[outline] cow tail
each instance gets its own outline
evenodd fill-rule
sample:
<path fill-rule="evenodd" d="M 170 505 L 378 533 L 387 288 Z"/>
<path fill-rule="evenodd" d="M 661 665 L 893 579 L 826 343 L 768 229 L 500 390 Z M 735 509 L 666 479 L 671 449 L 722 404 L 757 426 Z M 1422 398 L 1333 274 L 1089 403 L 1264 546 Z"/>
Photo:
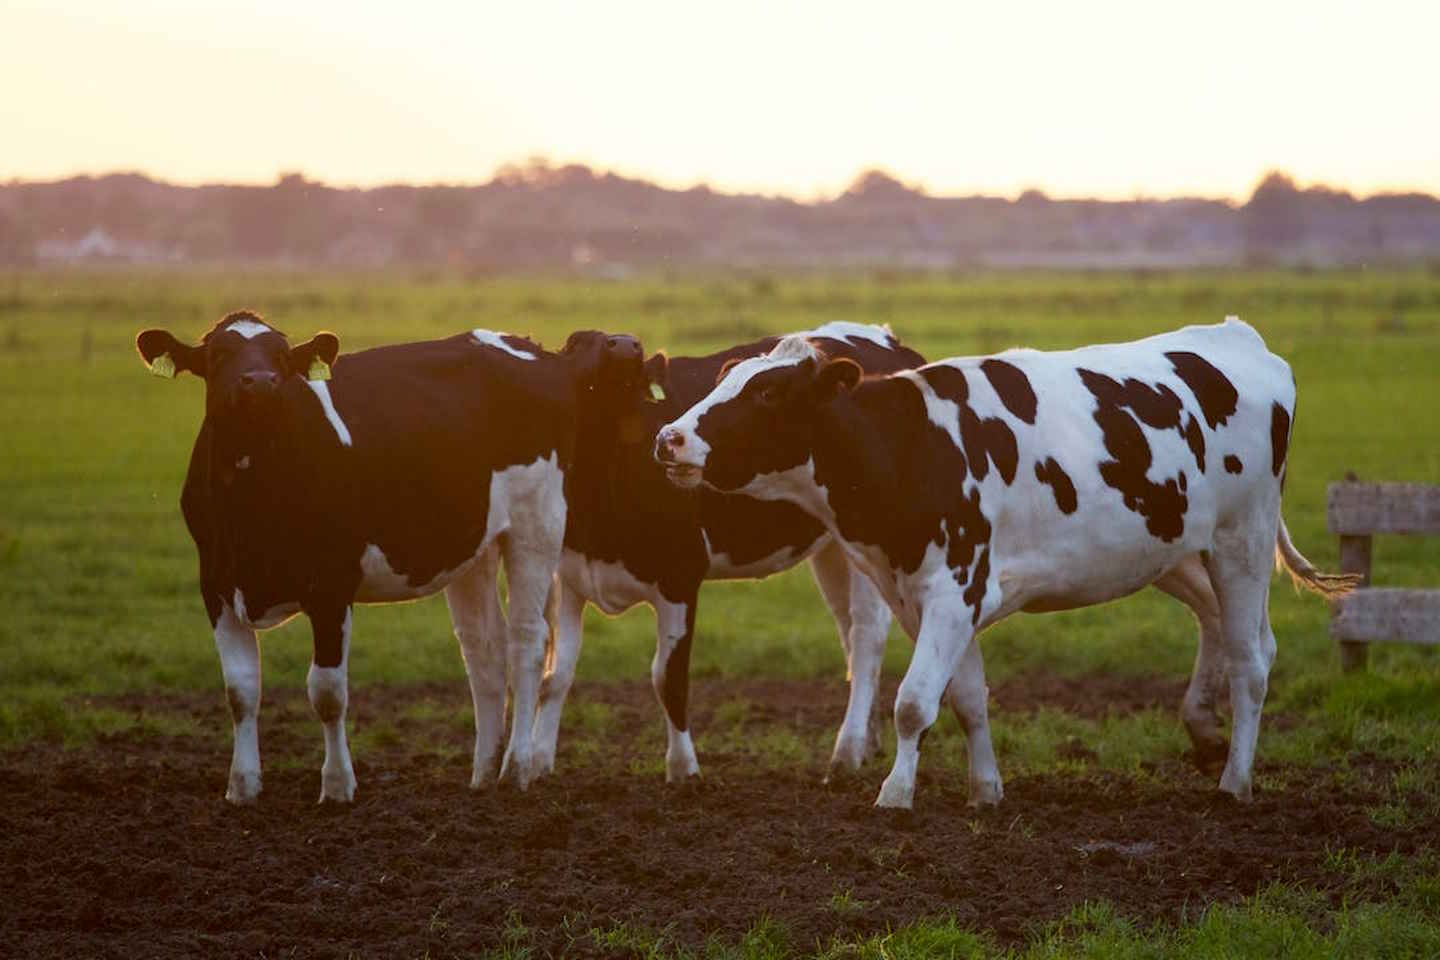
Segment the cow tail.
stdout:
<path fill-rule="evenodd" d="M 1282 517 L 1279 522 L 1276 550 L 1276 568 L 1288 574 L 1297 589 L 1302 587 L 1333 601 L 1346 595 L 1362 583 L 1363 576 L 1359 574 L 1334 574 L 1321 571 L 1308 561 L 1294 546 Z"/>

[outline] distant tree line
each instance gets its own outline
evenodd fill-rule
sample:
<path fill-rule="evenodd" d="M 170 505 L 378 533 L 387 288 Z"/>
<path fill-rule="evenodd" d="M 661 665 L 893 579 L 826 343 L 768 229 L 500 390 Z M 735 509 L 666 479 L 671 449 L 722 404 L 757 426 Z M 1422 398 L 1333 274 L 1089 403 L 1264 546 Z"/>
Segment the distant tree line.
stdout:
<path fill-rule="evenodd" d="M 271 186 L 174 186 L 133 174 L 0 184 L 0 264 L 113 260 L 185 264 L 231 263 L 363 268 L 393 265 L 455 265 L 484 269 L 575 268 L 602 270 L 651 265 L 798 266 L 888 265 L 905 267 L 1034 266 L 1112 267 L 1424 261 L 1440 259 L 1440 200 L 1424 194 L 1390 194 L 1362 198 L 1324 187 L 1300 188 L 1284 173 L 1267 174 L 1244 204 L 1196 198 L 1110 202 L 1080 199 L 1055 200 L 1034 189 L 1016 198 L 931 196 L 878 170 L 867 171 L 835 199 L 805 204 L 785 198 L 717 193 L 705 187 L 677 191 L 576 165 L 557 166 L 536 160 L 500 169 L 490 182 L 472 186 L 390 186 L 343 190 L 288 173 Z"/>

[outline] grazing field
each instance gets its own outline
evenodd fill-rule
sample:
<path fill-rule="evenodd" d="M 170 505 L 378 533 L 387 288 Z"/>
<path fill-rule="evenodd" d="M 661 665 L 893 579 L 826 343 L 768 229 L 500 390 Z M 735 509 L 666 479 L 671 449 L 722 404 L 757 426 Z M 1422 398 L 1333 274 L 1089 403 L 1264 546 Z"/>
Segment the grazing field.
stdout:
<path fill-rule="evenodd" d="M 149 325 L 196 337 L 227 310 L 251 306 L 297 338 L 330 328 L 347 350 L 483 327 L 532 334 L 550 346 L 583 327 L 638 334 L 649 348 L 689 354 L 835 319 L 885 323 L 927 357 L 1120 340 L 1239 313 L 1293 366 L 1300 390 L 1283 511 L 1299 549 L 1333 570 L 1338 552 L 1324 522 L 1325 486 L 1351 469 L 1364 479 L 1440 483 L 1440 272 L 790 277 L 754 275 L 621 279 L 92 272 L 0 274 L 0 866 L 10 887 L 0 940 L 23 954 L 466 955 L 807 955 L 1434 955 L 1440 952 L 1440 649 L 1376 647 L 1368 675 L 1340 676 L 1323 602 L 1275 580 L 1270 607 L 1279 650 L 1261 731 L 1256 804 L 1234 805 L 1191 768 L 1176 711 L 1195 650 L 1195 626 L 1182 606 L 1155 591 L 1071 614 L 1014 617 L 983 635 L 994 738 L 1008 795 L 996 811 L 967 810 L 963 734 L 946 714 L 926 743 L 916 812 L 899 816 L 869 809 L 888 760 L 882 756 L 852 782 L 820 783 L 844 702 L 844 662 L 830 621 L 804 568 L 762 583 L 712 584 L 703 590 L 694 653 L 694 726 L 704 781 L 674 789 L 663 784 L 664 727 L 648 683 L 654 616 L 587 617 L 585 651 L 563 731 L 556 776 L 524 795 L 468 793 L 469 700 L 443 600 L 358 609 L 350 667 L 352 744 L 361 785 L 355 809 L 316 808 L 322 740 L 303 693 L 311 639 L 303 620 L 264 635 L 265 698 L 260 721 L 267 790 L 255 810 L 223 804 L 230 735 L 220 674 L 177 501 L 203 401 L 199 382 L 148 377 L 133 349 L 134 333 Z M 1377 538 L 1373 579 L 1381 585 L 1440 587 L 1440 540 Z M 887 696 L 905 667 L 910 644 L 894 631 L 886 656 Z"/>

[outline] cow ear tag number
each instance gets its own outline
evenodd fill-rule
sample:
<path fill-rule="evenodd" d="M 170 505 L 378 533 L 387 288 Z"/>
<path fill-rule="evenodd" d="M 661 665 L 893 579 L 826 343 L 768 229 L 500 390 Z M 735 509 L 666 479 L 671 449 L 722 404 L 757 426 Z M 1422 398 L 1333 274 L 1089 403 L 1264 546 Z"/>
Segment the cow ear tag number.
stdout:
<path fill-rule="evenodd" d="M 312 361 L 306 375 L 308 380 L 315 381 L 327 381 L 331 379 L 331 368 L 324 360 L 317 356 Z"/>
<path fill-rule="evenodd" d="M 652 402 L 661 402 L 667 397 L 662 386 L 656 382 L 651 382 L 649 386 L 649 394 Z"/>
<path fill-rule="evenodd" d="M 165 378 L 174 378 L 177 372 L 175 363 L 167 352 L 158 356 L 150 363 L 149 370 L 154 376 Z"/>

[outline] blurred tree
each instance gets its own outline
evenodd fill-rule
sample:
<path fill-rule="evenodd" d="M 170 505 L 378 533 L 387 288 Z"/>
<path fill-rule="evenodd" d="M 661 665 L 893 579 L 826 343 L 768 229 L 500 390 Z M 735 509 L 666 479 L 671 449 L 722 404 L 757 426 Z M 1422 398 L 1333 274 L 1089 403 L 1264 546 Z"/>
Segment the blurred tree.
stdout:
<path fill-rule="evenodd" d="M 1265 261 L 1272 260 L 1299 247 L 1304 233 L 1303 210 L 1303 196 L 1290 176 L 1280 171 L 1272 171 L 1261 180 L 1249 200 L 1241 210 L 1242 226 L 1247 252 L 1253 258 Z"/>

